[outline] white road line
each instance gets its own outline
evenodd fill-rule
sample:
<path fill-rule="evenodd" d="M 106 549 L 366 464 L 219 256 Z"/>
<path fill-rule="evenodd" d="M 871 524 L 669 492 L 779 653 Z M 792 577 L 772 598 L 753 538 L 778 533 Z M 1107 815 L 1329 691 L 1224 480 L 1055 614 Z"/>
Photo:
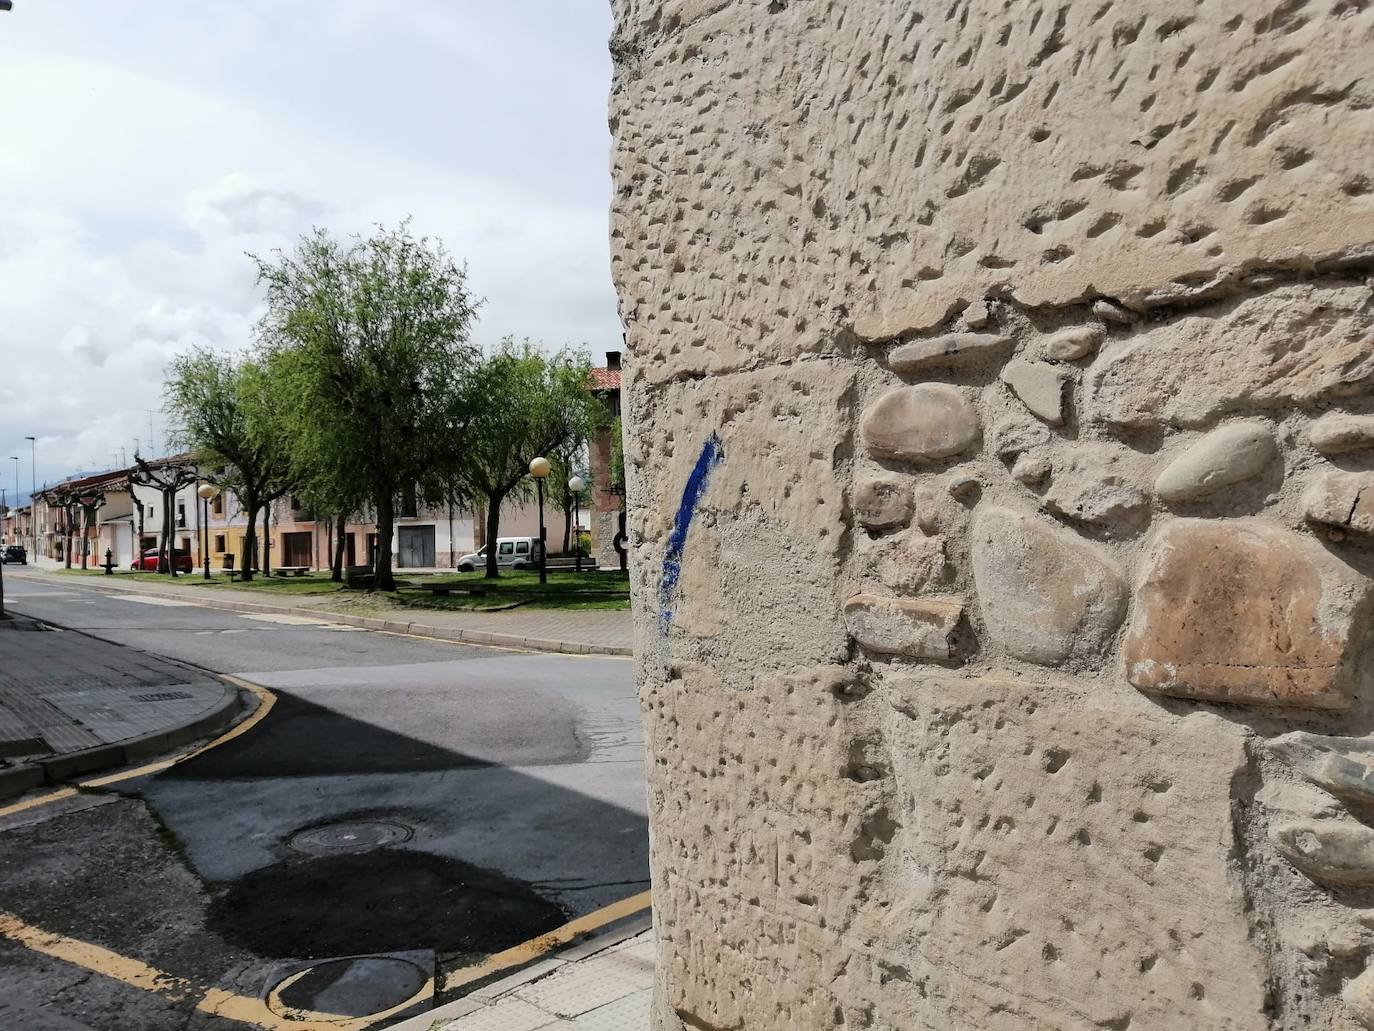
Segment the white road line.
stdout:
<path fill-rule="evenodd" d="M 193 603 L 184 601 L 129 594 L 130 595 L 114 596 L 118 600 L 151 605 L 169 607 L 198 607 Z"/>

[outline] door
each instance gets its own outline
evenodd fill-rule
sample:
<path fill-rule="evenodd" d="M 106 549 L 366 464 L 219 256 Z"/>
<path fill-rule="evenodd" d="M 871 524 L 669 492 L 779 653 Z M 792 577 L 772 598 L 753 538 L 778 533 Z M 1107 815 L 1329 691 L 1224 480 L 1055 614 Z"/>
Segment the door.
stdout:
<path fill-rule="evenodd" d="M 308 531 L 303 532 L 289 532 L 282 535 L 282 541 L 283 553 L 280 564 L 285 566 L 312 567 L 313 535 Z"/>
<path fill-rule="evenodd" d="M 351 566 L 357 565 L 355 538 L 355 534 L 350 532 L 345 535 L 345 556 L 344 565 Z"/>
<path fill-rule="evenodd" d="M 431 567 L 435 566 L 435 528 L 431 526 L 400 526 L 398 530 L 399 565 L 404 568 Z"/>

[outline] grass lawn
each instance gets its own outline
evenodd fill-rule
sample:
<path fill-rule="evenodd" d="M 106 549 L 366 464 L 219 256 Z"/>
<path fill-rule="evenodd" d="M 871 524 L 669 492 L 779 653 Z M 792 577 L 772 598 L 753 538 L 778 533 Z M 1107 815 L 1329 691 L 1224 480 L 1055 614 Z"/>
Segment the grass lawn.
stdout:
<path fill-rule="evenodd" d="M 506 571 L 496 580 L 487 580 L 482 573 L 437 575 L 419 580 L 400 573 L 398 579 L 423 583 L 427 586 L 450 586 L 480 593 L 467 593 L 462 590 L 445 596 L 403 586 L 394 599 L 398 607 L 417 609 L 460 610 L 490 610 L 517 606 L 533 608 L 568 610 L 624 610 L 630 608 L 629 579 L 617 571 L 598 571 L 578 573 L 562 570 L 549 572 L 547 585 L 540 587 L 537 572 Z"/>
<path fill-rule="evenodd" d="M 352 592 L 335 607 L 469 611 L 497 610 L 514 607 L 567 610 L 625 610 L 629 608 L 629 578 L 617 571 L 549 571 L 547 585 L 540 588 L 537 571 L 505 571 L 497 580 L 487 580 L 482 573 L 414 574 L 399 569 L 395 575 L 402 588 L 394 595 Z M 144 581 L 222 591 L 247 591 L 271 596 L 318 595 L 343 591 L 343 585 L 332 582 L 327 571 L 299 577 L 257 577 L 247 584 L 212 571 L 212 580 L 205 582 L 200 571 L 171 578 L 166 574 L 124 569 L 111 574 L 123 581 Z M 421 584 L 431 586 L 449 585 L 469 589 L 444 596 L 418 589 Z M 74 569 L 56 571 L 63 575 L 104 576 L 103 569 Z"/>
<path fill-rule="evenodd" d="M 167 574 L 148 571 L 116 570 L 112 575 L 122 581 L 151 582 L 190 587 L 251 591 L 277 595 L 305 595 L 331 593 L 342 589 L 342 584 L 333 583 L 328 572 L 286 578 L 257 576 L 250 582 L 233 581 L 226 576 L 212 570 L 212 580 L 206 581 L 199 569 L 190 574 L 180 573 L 174 579 Z M 105 576 L 103 569 L 74 570 L 56 570 L 61 575 Z"/>

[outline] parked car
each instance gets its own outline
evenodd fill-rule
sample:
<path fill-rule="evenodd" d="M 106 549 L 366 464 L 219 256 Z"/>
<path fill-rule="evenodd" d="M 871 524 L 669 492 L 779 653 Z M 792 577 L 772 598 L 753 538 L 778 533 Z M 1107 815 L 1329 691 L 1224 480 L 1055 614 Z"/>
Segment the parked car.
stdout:
<path fill-rule="evenodd" d="M 539 562 L 540 546 L 538 539 L 534 537 L 512 537 L 497 539 L 497 566 L 517 569 L 536 568 Z M 489 543 L 476 552 L 460 557 L 457 563 L 457 569 L 462 572 L 471 572 L 484 569 L 486 565 Z"/>
<path fill-rule="evenodd" d="M 141 558 L 130 565 L 132 570 L 159 571 L 159 552 L 156 548 L 144 552 Z M 193 571 L 192 557 L 189 551 L 177 551 L 172 552 L 172 564 L 175 571 L 181 573 L 189 573 Z"/>
<path fill-rule="evenodd" d="M 16 544 L 7 545 L 0 548 L 0 561 L 7 564 L 12 563 L 27 564 L 27 555 L 26 550 L 22 545 Z"/>

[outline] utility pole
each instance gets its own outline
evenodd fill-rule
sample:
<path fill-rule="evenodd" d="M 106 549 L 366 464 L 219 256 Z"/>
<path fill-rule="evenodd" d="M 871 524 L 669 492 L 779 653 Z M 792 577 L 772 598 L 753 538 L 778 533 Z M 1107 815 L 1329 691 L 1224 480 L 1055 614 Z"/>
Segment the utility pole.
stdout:
<path fill-rule="evenodd" d="M 38 545 L 35 496 L 36 490 L 36 436 L 26 436 L 25 438 L 31 442 L 31 491 L 29 500 L 30 516 L 30 524 L 32 543 L 32 555 L 36 563 L 38 555 Z"/>

